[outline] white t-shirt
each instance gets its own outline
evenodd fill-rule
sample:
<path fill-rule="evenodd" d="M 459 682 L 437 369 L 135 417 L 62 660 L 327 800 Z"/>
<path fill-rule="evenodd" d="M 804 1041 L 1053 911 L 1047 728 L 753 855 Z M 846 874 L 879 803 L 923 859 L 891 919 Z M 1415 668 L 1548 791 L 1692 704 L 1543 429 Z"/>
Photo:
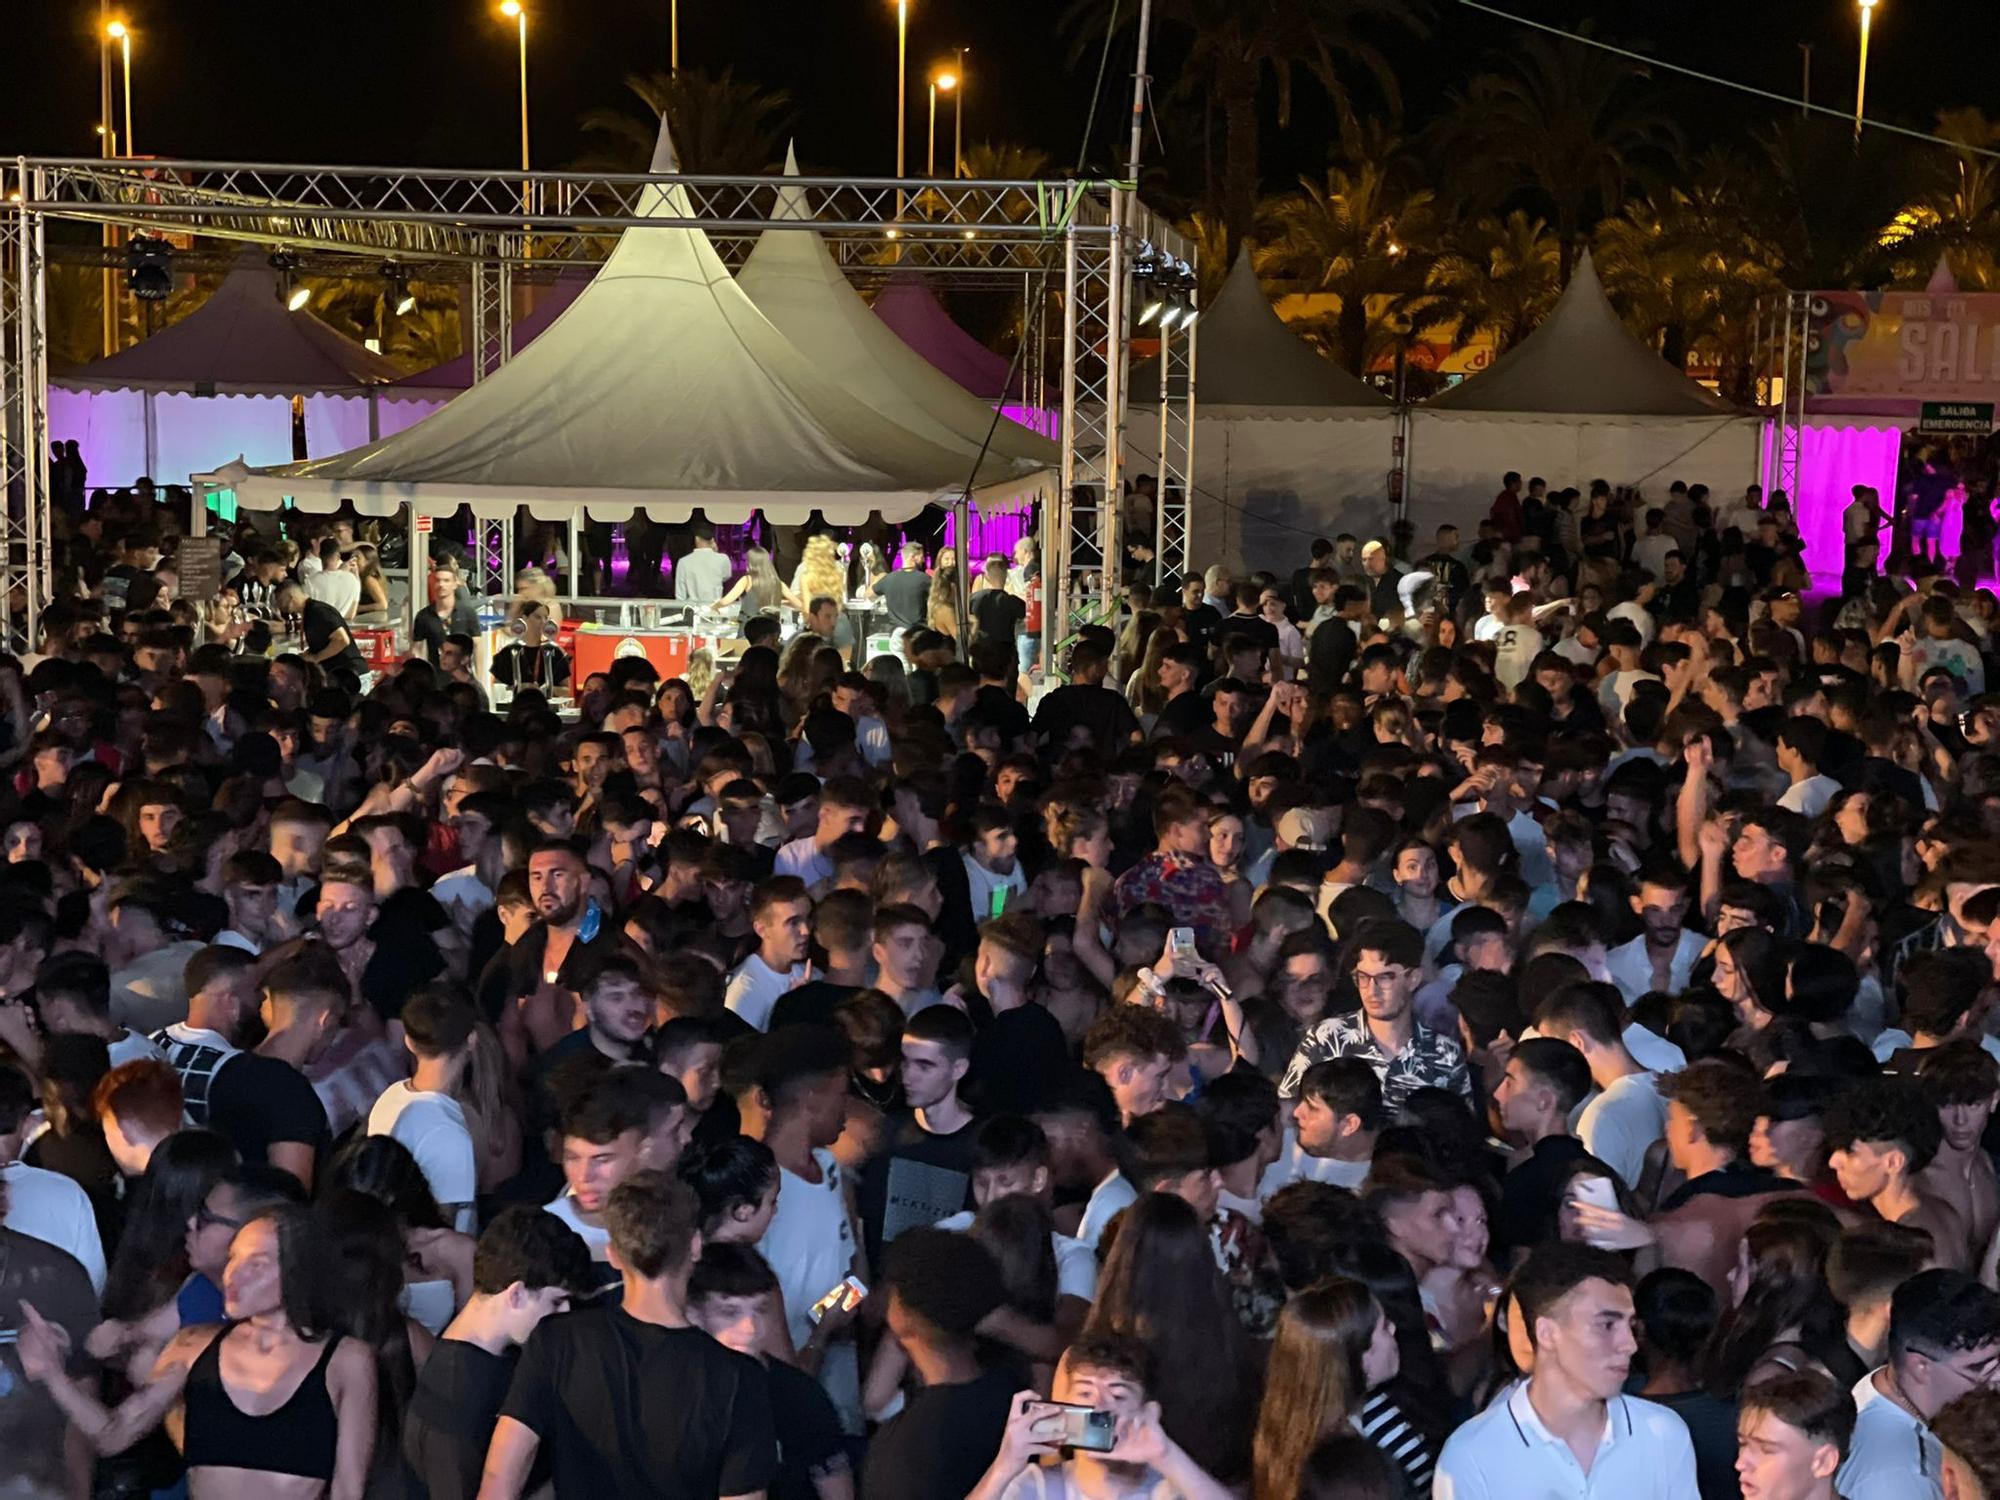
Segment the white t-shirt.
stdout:
<path fill-rule="evenodd" d="M 1841 789 L 1841 784 L 1828 776 L 1817 774 L 1803 781 L 1793 784 L 1778 800 L 1779 806 L 1810 819 L 1818 817 Z"/>
<path fill-rule="evenodd" d="M 165 1053 L 146 1036 L 127 1029 L 108 1044 L 108 1055 L 111 1066 L 116 1067 L 128 1062 L 147 1060 L 164 1059 Z"/>
<path fill-rule="evenodd" d="M 1666 1104 L 1657 1091 L 1655 1075 L 1643 1072 L 1622 1077 L 1584 1103 L 1577 1122 L 1577 1134 L 1591 1154 L 1615 1169 L 1628 1187 L 1636 1188 L 1644 1166 L 1646 1149 L 1665 1132 Z"/>
<path fill-rule="evenodd" d="M 382 1093 L 368 1115 L 367 1134 L 388 1135 L 405 1146 L 416 1160 L 439 1206 L 457 1205 L 454 1227 L 463 1232 L 472 1232 L 476 1223 L 474 1204 L 477 1196 L 476 1155 L 460 1102 L 442 1093 L 415 1090 L 408 1081 L 395 1083 Z"/>
<path fill-rule="evenodd" d="M 329 570 L 325 568 L 305 579 L 306 591 L 311 598 L 330 605 L 346 617 L 358 606 L 362 594 L 359 576 L 343 568 Z"/>
<path fill-rule="evenodd" d="M 605 1261 L 610 1238 L 608 1228 L 589 1224 L 582 1220 L 569 1193 L 565 1191 L 561 1196 L 545 1205 L 545 1211 L 560 1219 L 583 1240 L 593 1259 L 600 1262 Z"/>
<path fill-rule="evenodd" d="M 848 1214 L 840 1166 L 830 1151 L 820 1148 L 813 1152 L 823 1180 L 815 1184 L 783 1167 L 775 1215 L 757 1247 L 778 1278 L 789 1329 L 796 1346 L 803 1346 L 814 1330 L 809 1308 L 851 1271 L 856 1248 L 852 1222 Z M 854 1342 L 843 1339 L 827 1350 L 821 1366 L 820 1381 L 848 1431 L 860 1431 L 860 1397 L 858 1363 Z"/>
<path fill-rule="evenodd" d="M 1258 1184 L 1258 1200 L 1266 1200 L 1283 1187 L 1298 1181 L 1322 1182 L 1358 1191 L 1368 1175 L 1371 1164 L 1368 1158 L 1352 1160 L 1315 1156 L 1305 1151 L 1298 1143 L 1295 1125 L 1286 1123 L 1280 1155 L 1266 1170 Z"/>
<path fill-rule="evenodd" d="M 1531 624 L 1519 625 L 1510 624 L 1503 627 L 1497 638 L 1495 674 L 1500 683 L 1511 691 L 1529 677 L 1532 661 L 1542 652 L 1544 639 L 1542 633 Z"/>
<path fill-rule="evenodd" d="M 1099 1245 L 1104 1229 L 1111 1219 L 1137 1199 L 1137 1190 L 1121 1172 L 1114 1171 L 1096 1187 L 1087 1202 L 1078 1230 L 1078 1238 L 1094 1251 Z"/>
<path fill-rule="evenodd" d="M 1007 908 L 1015 906 L 1026 891 L 1026 879 L 1017 861 L 1013 870 L 1003 875 L 989 870 L 967 854 L 961 852 L 961 860 L 967 879 L 972 917 L 975 922 L 983 922 L 994 914 L 992 904 L 995 892 L 1004 888 L 1009 894 L 1003 899 Z"/>
<path fill-rule="evenodd" d="M 77 1260 L 89 1277 L 94 1291 L 101 1295 L 106 1279 L 106 1260 L 97 1224 L 87 1195 L 75 1181 L 62 1174 L 15 1161 L 0 1170 L 6 1185 L 8 1202 L 5 1227 L 65 1251 Z"/>
<path fill-rule="evenodd" d="M 767 1030 L 772 1012 L 778 999 L 806 979 L 806 965 L 799 965 L 782 974 L 772 969 L 762 958 L 760 953 L 753 952 L 730 974 L 725 993 L 725 1007 L 761 1032 Z M 821 1292 L 831 1288 L 830 1282 Z"/>
<path fill-rule="evenodd" d="M 719 600 L 726 590 L 733 572 L 733 564 L 728 556 L 716 549 L 697 547 L 676 562 L 673 569 L 675 599 L 688 603 L 711 604 Z"/>
<path fill-rule="evenodd" d="M 492 908 L 496 900 L 494 892 L 480 879 L 475 865 L 468 865 L 437 879 L 431 889 L 431 894 L 442 906 L 462 908 L 476 915 Z"/>

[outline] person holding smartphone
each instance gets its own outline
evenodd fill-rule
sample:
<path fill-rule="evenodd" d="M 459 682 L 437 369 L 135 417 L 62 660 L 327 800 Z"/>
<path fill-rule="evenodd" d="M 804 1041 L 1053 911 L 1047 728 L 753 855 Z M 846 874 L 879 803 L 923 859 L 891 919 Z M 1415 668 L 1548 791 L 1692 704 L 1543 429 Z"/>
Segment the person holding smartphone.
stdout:
<path fill-rule="evenodd" d="M 1117 1335 L 1095 1335 L 1072 1345 L 1059 1366 L 1050 1403 L 1031 1390 L 1016 1395 L 998 1455 L 965 1500 L 1048 1500 L 1104 1496 L 1172 1497 L 1176 1500 L 1222 1500 L 1233 1493 L 1196 1464 L 1160 1427 L 1158 1404 L 1147 1395 L 1148 1356 L 1142 1344 Z M 1099 1412 L 1116 1417 L 1112 1427 L 1088 1419 Z M 1044 1457 L 1059 1458 L 1053 1465 L 1037 1462 Z"/>

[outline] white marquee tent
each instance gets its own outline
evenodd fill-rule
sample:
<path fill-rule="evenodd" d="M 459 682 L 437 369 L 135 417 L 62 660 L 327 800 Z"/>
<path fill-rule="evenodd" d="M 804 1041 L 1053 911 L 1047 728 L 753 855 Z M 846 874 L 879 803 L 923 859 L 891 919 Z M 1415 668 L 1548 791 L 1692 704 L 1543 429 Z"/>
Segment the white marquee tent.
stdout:
<path fill-rule="evenodd" d="M 440 411 L 393 438 L 321 460 L 260 470 L 238 460 L 203 480 L 232 488 L 245 506 L 271 509 L 289 497 L 304 509 L 331 510 L 348 497 L 363 514 L 385 515 L 407 500 L 422 514 L 448 514 L 462 503 L 485 515 L 511 515 L 520 503 L 546 518 L 568 517 L 581 504 L 598 520 L 624 520 L 641 507 L 655 520 L 677 520 L 699 507 L 716 522 L 739 522 L 759 508 L 775 524 L 797 524 L 817 508 L 836 523 L 855 523 L 873 512 L 901 521 L 973 479 L 971 448 L 918 433 L 870 408 L 799 350 L 753 305 L 699 229 L 634 226 L 574 304 L 521 353 Z M 1054 474 L 1034 460 L 989 454 L 977 473 L 975 495 L 1049 490 Z M 692 217 L 683 189 L 648 189 L 639 211 L 653 218 Z M 677 162 L 663 126 L 653 170 L 673 173 Z"/>
<path fill-rule="evenodd" d="M 380 394 L 400 373 L 394 365 L 304 311 L 290 312 L 282 299 L 280 281 L 261 249 L 241 254 L 217 290 L 187 317 L 124 350 L 53 378 L 50 391 L 51 432 L 57 439 L 77 441 L 95 484 L 122 486 L 145 474 L 171 483 L 213 463 L 217 453 L 240 452 L 253 464 L 283 463 L 293 458 L 292 400 L 303 400 L 307 442 L 314 451 L 333 452 L 366 443 L 405 423 L 379 403 Z"/>
<path fill-rule="evenodd" d="M 995 410 L 931 364 L 876 315 L 847 280 L 818 232 L 767 228 L 738 275 L 737 283 L 774 326 L 822 375 L 875 412 L 944 447 L 964 449 L 968 461 L 992 435 L 992 451 L 1006 459 L 1053 469 L 1060 461 L 1058 446 L 1004 416 L 995 421 Z M 806 220 L 814 215 L 803 188 L 780 189 L 775 218 Z M 797 175 L 796 159 L 788 156 L 787 175 Z"/>
<path fill-rule="evenodd" d="M 1427 551 L 1433 529 L 1446 520 L 1469 528 L 1486 513 L 1506 471 L 1546 476 L 1551 486 L 1584 486 L 1599 477 L 1663 501 L 1670 482 L 1706 483 L 1721 497 L 1757 480 L 1761 423 L 1674 369 L 1630 333 L 1611 306 L 1586 250 L 1555 308 L 1534 332 L 1489 367 L 1413 410 L 1409 456 L 1409 518 L 1416 528 L 1415 549 Z"/>
<path fill-rule="evenodd" d="M 1295 567 L 1310 537 L 1344 530 L 1364 534 L 1386 532 L 1392 513 L 1386 494 L 1397 417 L 1387 399 L 1313 350 L 1285 326 L 1256 278 L 1247 249 L 1240 253 L 1215 301 L 1203 311 L 1196 326 L 1194 490 L 1189 502 L 1193 555 L 1200 562 L 1219 562 L 1232 570 Z M 1128 466 L 1157 467 L 1158 432 L 1145 413 L 1157 411 L 1159 379 L 1156 361 L 1133 367 Z"/>

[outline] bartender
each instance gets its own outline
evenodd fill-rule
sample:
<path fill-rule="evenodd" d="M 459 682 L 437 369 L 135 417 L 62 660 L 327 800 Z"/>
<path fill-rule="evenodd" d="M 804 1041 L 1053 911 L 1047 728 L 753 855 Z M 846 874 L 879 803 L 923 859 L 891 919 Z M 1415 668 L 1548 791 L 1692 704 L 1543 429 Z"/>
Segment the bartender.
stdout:
<path fill-rule="evenodd" d="M 521 604 L 518 617 L 522 628 L 522 639 L 495 654 L 492 664 L 493 680 L 515 693 L 527 688 L 539 689 L 545 696 L 554 697 L 564 693 L 570 678 L 570 664 L 563 650 L 548 639 L 550 616 L 546 603 L 535 600 Z"/>

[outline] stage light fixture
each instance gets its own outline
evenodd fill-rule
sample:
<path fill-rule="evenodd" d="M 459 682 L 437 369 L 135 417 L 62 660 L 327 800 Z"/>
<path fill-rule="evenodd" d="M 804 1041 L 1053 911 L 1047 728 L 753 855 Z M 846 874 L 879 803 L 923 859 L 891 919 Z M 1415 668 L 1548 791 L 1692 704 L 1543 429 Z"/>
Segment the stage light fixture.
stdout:
<path fill-rule="evenodd" d="M 173 287 L 173 246 L 163 238 L 136 236 L 127 245 L 127 288 L 134 297 L 146 301 L 163 301 L 171 294 Z"/>

